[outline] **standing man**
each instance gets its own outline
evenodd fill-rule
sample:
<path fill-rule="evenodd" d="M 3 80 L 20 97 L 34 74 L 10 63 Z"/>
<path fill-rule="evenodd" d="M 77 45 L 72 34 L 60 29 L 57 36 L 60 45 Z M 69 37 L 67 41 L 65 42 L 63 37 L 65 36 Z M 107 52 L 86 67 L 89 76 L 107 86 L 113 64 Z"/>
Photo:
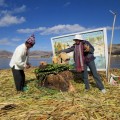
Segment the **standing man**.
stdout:
<path fill-rule="evenodd" d="M 73 56 L 75 63 L 75 67 L 77 72 L 82 72 L 83 74 L 83 78 L 85 86 L 85 89 L 88 90 L 90 89 L 88 77 L 88 73 L 87 68 L 88 66 L 90 70 L 91 71 L 95 81 L 98 87 L 101 91 L 101 92 L 105 93 L 107 91 L 104 88 L 104 86 L 100 78 L 100 77 L 97 72 L 96 67 L 94 60 L 95 60 L 94 53 L 94 47 L 87 41 L 83 40 L 81 35 L 75 35 L 75 38 L 73 39 L 75 42 L 75 44 L 69 48 L 66 49 L 58 52 L 57 53 L 65 52 L 68 53 L 74 51 Z"/>
<path fill-rule="evenodd" d="M 29 49 L 33 47 L 35 43 L 35 39 L 34 35 L 31 35 L 26 41 L 26 42 L 18 46 L 15 50 L 11 59 L 10 64 L 9 64 L 12 70 L 13 75 L 16 88 L 17 91 L 24 91 L 25 87 L 25 79 L 24 68 L 28 69 L 29 68 L 31 67 L 29 61 Z"/>

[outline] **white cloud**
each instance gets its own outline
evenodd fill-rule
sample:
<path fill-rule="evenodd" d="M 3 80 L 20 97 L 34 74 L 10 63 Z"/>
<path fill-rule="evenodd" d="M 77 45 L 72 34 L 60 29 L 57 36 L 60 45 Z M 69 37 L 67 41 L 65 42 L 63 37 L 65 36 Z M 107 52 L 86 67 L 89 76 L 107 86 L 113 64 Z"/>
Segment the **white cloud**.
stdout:
<path fill-rule="evenodd" d="M 26 10 L 26 6 L 24 5 L 20 6 L 22 7 L 16 8 L 11 12 L 14 13 L 20 13 L 25 11 Z"/>
<path fill-rule="evenodd" d="M 108 26 L 107 27 L 106 26 L 107 30 L 112 30 L 112 27 Z M 116 27 L 113 28 L 116 30 L 120 30 L 120 26 Z"/>
<path fill-rule="evenodd" d="M 13 38 L 12 41 L 17 42 L 22 40 L 19 38 Z"/>
<path fill-rule="evenodd" d="M 36 32 L 43 31 L 47 28 L 44 27 L 38 27 L 40 28 L 29 29 L 31 28 L 22 29 L 18 29 L 17 32 L 22 33 L 32 33 Z"/>
<path fill-rule="evenodd" d="M 24 17 L 17 17 L 17 15 L 12 15 L 14 14 L 24 12 L 26 10 L 26 6 L 24 5 L 20 6 L 22 7 L 15 8 L 12 10 L 6 10 L 8 9 L 0 11 L 0 27 L 2 27 L 9 26 L 14 24 L 18 24 L 22 23 L 26 21 Z"/>
<path fill-rule="evenodd" d="M 0 45 L 6 45 L 11 46 L 15 46 L 16 44 L 11 42 L 6 38 L 4 38 L 0 40 Z"/>
<path fill-rule="evenodd" d="M 46 28 L 48 27 L 42 27 L 31 29 L 29 28 L 25 29 L 21 29 L 17 30 L 17 32 L 22 33 L 29 33 L 40 32 L 41 35 L 45 35 L 56 34 L 62 34 L 69 33 L 78 32 L 86 30 L 86 28 L 81 26 L 78 24 L 71 25 L 67 24 L 68 25 L 57 25 L 52 27 Z"/>
<path fill-rule="evenodd" d="M 70 2 L 66 2 L 64 5 L 65 7 L 70 5 L 71 3 Z"/>
<path fill-rule="evenodd" d="M 64 34 L 69 33 L 78 32 L 86 30 L 86 28 L 81 26 L 78 24 L 71 25 L 67 24 L 68 25 L 60 25 L 54 26 L 50 28 L 48 28 L 39 34 L 43 35 L 56 34 Z"/>
<path fill-rule="evenodd" d="M 13 24 L 19 24 L 25 22 L 25 18 L 23 17 L 18 18 L 17 16 L 14 16 L 7 14 L 5 16 L 0 19 L 0 27 L 9 26 Z"/>
<path fill-rule="evenodd" d="M 18 7 L 11 10 L 7 10 L 7 9 L 1 11 L 0 13 L 4 15 L 9 14 L 14 14 L 24 12 L 26 10 L 26 6 L 24 5 L 20 6 L 22 7 Z"/>

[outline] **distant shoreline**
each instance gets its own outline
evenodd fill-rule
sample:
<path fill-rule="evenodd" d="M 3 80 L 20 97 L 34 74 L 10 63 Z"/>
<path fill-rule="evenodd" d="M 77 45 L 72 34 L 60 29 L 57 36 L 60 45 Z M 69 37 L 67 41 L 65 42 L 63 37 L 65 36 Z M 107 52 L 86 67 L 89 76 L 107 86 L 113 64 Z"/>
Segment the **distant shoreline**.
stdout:
<path fill-rule="evenodd" d="M 51 56 L 29 56 L 29 58 L 49 58 L 53 56 Z M 0 56 L 0 58 L 9 58 L 9 59 L 13 56 Z M 113 57 L 120 57 L 120 55 L 110 55 Z"/>
<path fill-rule="evenodd" d="M 32 66 L 39 66 L 40 61 L 46 61 L 48 63 L 52 63 L 52 57 L 51 55 L 48 59 L 48 57 L 45 57 L 41 56 L 43 57 L 37 56 L 30 56 L 29 61 L 30 62 Z M 111 55 L 111 68 L 120 68 L 120 55 Z M 9 63 L 11 58 L 8 56 L 9 57 L 4 57 L 0 58 L 0 69 L 4 69 L 9 68 Z"/>
<path fill-rule="evenodd" d="M 29 56 L 29 58 L 50 58 L 52 56 Z M 0 56 L 0 58 L 6 58 L 10 59 L 12 56 Z"/>

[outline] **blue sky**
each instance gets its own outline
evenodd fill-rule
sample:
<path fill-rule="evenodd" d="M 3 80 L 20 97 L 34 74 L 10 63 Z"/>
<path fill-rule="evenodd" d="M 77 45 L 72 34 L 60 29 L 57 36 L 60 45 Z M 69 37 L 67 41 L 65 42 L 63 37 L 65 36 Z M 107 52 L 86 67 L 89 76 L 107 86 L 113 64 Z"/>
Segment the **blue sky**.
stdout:
<path fill-rule="evenodd" d="M 52 51 L 51 38 L 52 37 L 56 37 L 56 36 L 68 34 L 85 31 L 98 28 L 105 27 L 107 28 L 107 32 L 108 44 L 110 43 L 112 28 L 113 21 L 114 15 L 109 12 L 109 10 L 111 10 L 117 13 L 114 35 L 113 43 L 115 44 L 119 44 L 120 42 L 120 0 L 0 0 L 0 50 L 4 50 L 13 51 L 20 44 L 25 42 L 30 35 L 34 33 L 36 38 L 36 43 L 34 47 L 30 50 L 35 50 Z"/>

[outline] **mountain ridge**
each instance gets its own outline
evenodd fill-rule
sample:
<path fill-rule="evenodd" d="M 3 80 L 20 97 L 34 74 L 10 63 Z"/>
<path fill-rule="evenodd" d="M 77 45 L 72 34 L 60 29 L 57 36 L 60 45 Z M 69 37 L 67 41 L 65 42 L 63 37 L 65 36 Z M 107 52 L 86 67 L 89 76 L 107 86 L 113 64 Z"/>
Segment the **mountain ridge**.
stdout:
<path fill-rule="evenodd" d="M 32 57 L 48 57 L 52 56 L 52 51 L 40 51 L 34 50 L 36 51 L 30 51 L 30 52 L 29 56 Z M 8 51 L 4 50 L 0 50 L 0 57 L 8 57 L 8 58 L 12 57 L 13 53 L 13 52 Z"/>

